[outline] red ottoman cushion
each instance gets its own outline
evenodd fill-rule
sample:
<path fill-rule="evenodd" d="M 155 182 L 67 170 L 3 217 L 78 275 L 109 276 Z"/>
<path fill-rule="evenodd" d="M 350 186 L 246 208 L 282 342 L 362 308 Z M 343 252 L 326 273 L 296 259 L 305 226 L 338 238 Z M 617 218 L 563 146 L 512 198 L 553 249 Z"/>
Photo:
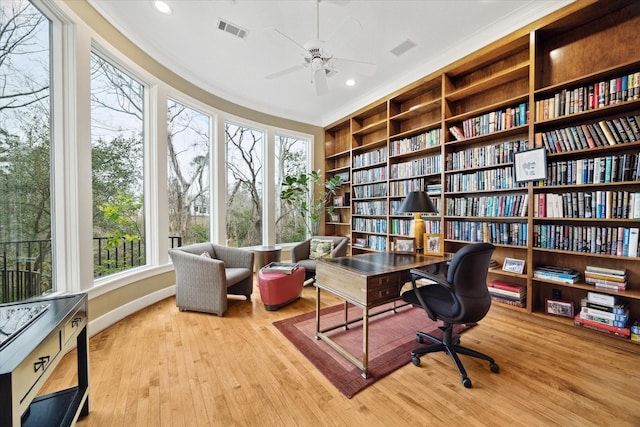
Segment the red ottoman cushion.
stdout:
<path fill-rule="evenodd" d="M 299 267 L 291 273 L 293 274 L 288 274 L 273 272 L 266 272 L 261 269 L 258 274 L 258 284 L 261 298 L 267 311 L 272 311 L 276 310 L 298 299 L 302 291 L 305 277 L 305 267 Z"/>

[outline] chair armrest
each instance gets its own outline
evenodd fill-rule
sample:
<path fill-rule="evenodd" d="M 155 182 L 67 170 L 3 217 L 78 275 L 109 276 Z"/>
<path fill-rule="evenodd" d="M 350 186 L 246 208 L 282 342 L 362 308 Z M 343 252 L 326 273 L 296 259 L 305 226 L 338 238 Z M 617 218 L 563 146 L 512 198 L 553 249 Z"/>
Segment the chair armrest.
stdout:
<path fill-rule="evenodd" d="M 291 262 L 295 263 L 301 260 L 309 259 L 310 252 L 310 248 L 311 240 L 306 240 L 291 247 L 290 251 L 291 255 Z"/>
<path fill-rule="evenodd" d="M 443 276 L 431 274 L 421 270 L 417 269 L 411 269 L 410 272 L 412 280 L 412 287 L 416 296 L 422 307 L 427 313 L 430 318 L 435 321 L 437 320 L 436 314 L 426 305 L 419 287 L 417 286 L 416 281 L 421 278 L 424 278 L 435 282 L 435 286 L 441 286 L 445 288 L 451 292 L 453 292 L 453 287 Z"/>
<path fill-rule="evenodd" d="M 245 249 L 223 246 L 214 244 L 213 246 L 215 254 L 214 258 L 218 259 L 224 262 L 226 268 L 244 268 L 253 269 L 254 253 Z"/>
<path fill-rule="evenodd" d="M 331 253 L 331 258 L 346 256 L 348 243 L 348 240 L 345 238 L 340 241 L 337 245 L 335 245 L 333 250 Z"/>

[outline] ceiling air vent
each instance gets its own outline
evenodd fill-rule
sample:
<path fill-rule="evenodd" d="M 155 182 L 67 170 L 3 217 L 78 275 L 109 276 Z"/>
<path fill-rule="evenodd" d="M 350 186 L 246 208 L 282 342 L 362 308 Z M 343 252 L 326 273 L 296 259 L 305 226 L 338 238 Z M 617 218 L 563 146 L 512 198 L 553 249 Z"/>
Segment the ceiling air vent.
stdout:
<path fill-rule="evenodd" d="M 405 53 L 409 50 L 417 45 L 415 42 L 409 39 L 407 39 L 394 48 L 389 51 L 396 56 L 400 56 Z"/>
<path fill-rule="evenodd" d="M 242 39 L 246 38 L 248 34 L 247 30 L 229 22 L 219 18 L 218 25 L 218 29 L 225 32 Z"/>

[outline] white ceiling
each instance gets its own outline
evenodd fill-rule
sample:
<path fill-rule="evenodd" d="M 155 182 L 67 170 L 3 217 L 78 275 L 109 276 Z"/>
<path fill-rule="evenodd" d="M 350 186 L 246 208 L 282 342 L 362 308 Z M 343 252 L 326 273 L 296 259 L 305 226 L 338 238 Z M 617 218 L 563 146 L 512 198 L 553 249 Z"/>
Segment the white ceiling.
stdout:
<path fill-rule="evenodd" d="M 377 64 L 376 71 L 372 76 L 357 75 L 344 67 L 329 79 L 329 94 L 318 97 L 311 81 L 311 70 L 303 68 L 275 79 L 265 79 L 269 75 L 303 63 L 299 47 L 266 28 L 274 27 L 301 45 L 316 38 L 316 0 L 167 0 L 174 12 L 170 15 L 163 15 L 156 11 L 151 0 L 88 0 L 103 16 L 132 41 L 158 61 L 174 72 L 217 96 L 258 111 L 314 125 L 325 126 L 376 100 L 573 1 L 566 0 L 321 0 L 319 7 L 320 40 L 326 40 L 325 50 L 333 56 Z M 248 36 L 243 40 L 216 29 L 220 18 L 248 30 Z M 390 51 L 408 38 L 418 45 L 400 56 L 393 55 Z M 354 78 L 358 84 L 348 88 L 344 83 L 347 78 Z"/>

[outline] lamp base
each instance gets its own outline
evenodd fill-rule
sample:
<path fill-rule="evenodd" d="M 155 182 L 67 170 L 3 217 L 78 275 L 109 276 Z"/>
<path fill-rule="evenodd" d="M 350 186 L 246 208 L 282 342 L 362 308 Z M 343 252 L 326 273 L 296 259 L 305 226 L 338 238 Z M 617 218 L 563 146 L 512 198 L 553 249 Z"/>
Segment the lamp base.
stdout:
<path fill-rule="evenodd" d="M 414 213 L 414 219 L 410 221 L 410 225 L 409 234 L 414 237 L 415 237 L 416 241 L 416 249 L 420 252 L 422 252 L 424 245 L 425 222 L 422 218 L 421 213 Z"/>

